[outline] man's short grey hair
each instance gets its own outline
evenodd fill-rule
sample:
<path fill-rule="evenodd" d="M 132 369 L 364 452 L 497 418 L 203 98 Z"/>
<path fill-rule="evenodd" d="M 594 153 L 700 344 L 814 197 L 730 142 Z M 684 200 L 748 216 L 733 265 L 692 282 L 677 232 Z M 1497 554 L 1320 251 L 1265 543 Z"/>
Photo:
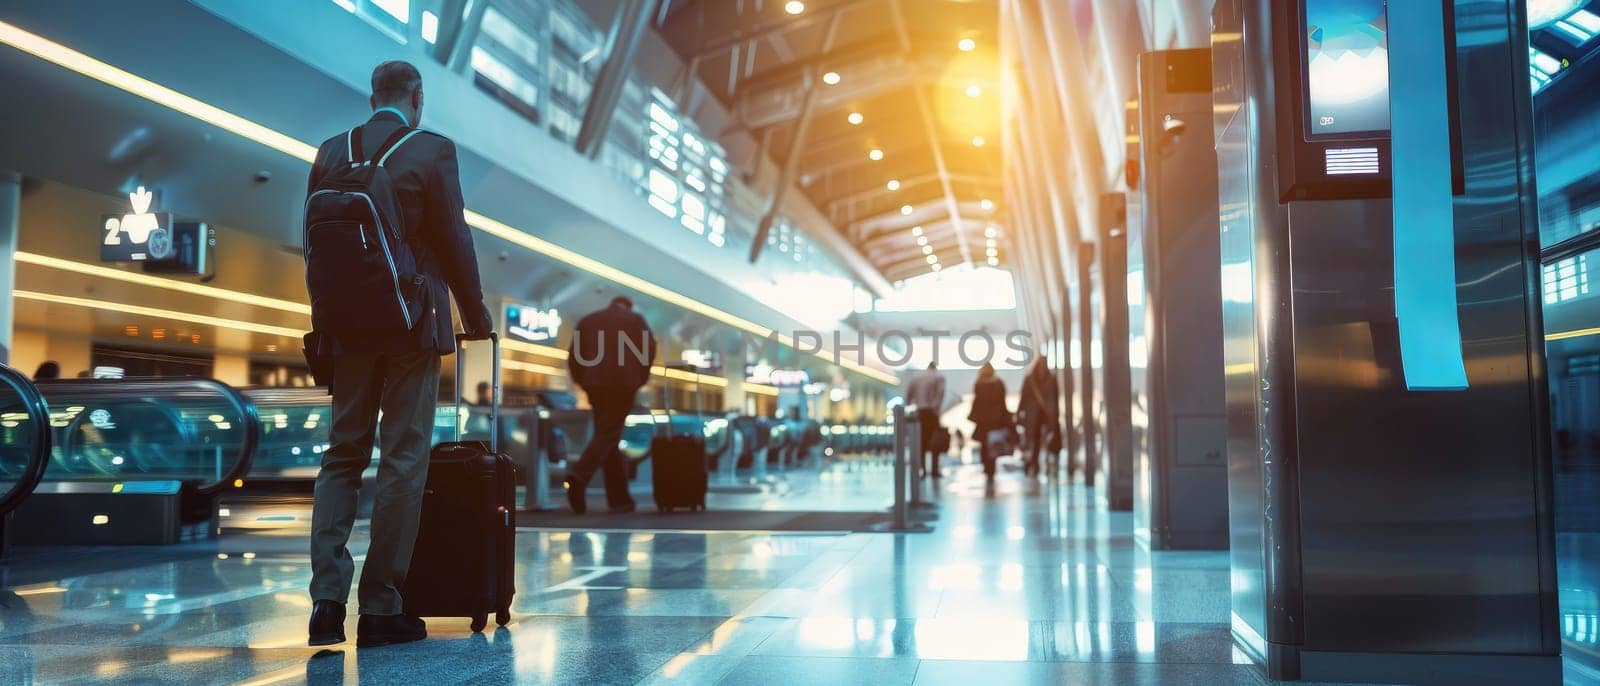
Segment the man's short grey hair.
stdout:
<path fill-rule="evenodd" d="M 410 63 L 400 60 L 383 62 L 375 68 L 371 77 L 372 96 L 376 101 L 385 103 L 398 101 L 406 98 L 421 88 L 421 76 L 417 69 Z"/>

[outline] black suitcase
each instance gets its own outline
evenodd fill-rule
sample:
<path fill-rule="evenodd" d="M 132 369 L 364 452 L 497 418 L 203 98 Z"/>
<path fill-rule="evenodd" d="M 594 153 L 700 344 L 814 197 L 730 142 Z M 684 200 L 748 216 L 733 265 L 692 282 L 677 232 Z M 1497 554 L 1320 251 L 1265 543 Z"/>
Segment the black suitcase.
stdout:
<path fill-rule="evenodd" d="M 708 480 L 704 439 L 694 435 L 672 435 L 669 422 L 668 435 L 653 437 L 651 444 L 653 498 L 659 512 L 670 512 L 679 507 L 704 510 Z"/>
<path fill-rule="evenodd" d="M 458 422 L 456 441 L 439 444 L 432 450 L 417 539 L 402 594 L 406 613 L 427 617 L 470 617 L 472 631 L 482 631 L 491 612 L 501 627 L 509 621 L 514 587 L 515 493 L 518 468 L 510 457 L 498 450 L 500 392 L 499 341 L 491 334 L 491 346 L 494 359 L 490 441 L 460 441 Z M 465 338 L 457 336 L 457 408 L 459 416 Z"/>
<path fill-rule="evenodd" d="M 650 452 L 652 464 L 653 499 L 659 512 L 670 512 L 679 507 L 704 511 L 708 482 L 706 448 L 702 430 L 678 436 L 674 430 L 669 407 L 665 434 L 652 437 Z"/>

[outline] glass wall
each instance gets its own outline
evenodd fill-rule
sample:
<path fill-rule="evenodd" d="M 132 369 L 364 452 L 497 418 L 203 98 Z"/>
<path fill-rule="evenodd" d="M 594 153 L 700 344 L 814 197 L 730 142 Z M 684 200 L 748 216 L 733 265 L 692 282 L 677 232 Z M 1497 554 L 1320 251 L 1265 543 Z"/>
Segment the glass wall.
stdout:
<path fill-rule="evenodd" d="M 733 197 L 751 194 L 733 171 L 725 150 L 691 118 L 681 114 L 671 94 L 634 77 L 626 83 L 598 159 L 642 199 L 681 228 L 713 245 L 735 251 L 747 251 L 759 218 L 734 209 Z M 590 93 L 604 59 L 605 33 L 571 0 L 473 0 L 488 2 L 469 53 L 468 66 L 475 85 L 559 140 L 570 143 L 577 139 Z M 402 43 L 420 39 L 425 45 L 437 42 L 444 0 L 329 0 L 359 16 Z M 781 216 L 767 239 L 774 270 L 849 281 L 848 272 L 831 257 L 818 250 L 805 231 Z M 465 17 L 472 15 L 471 2 L 459 6 Z M 850 303 L 845 299 L 838 305 L 847 311 Z"/>
<path fill-rule="evenodd" d="M 1589 678 L 1600 678 L 1600 297 L 1590 284 L 1590 265 L 1600 257 L 1600 130 L 1600 117 L 1594 94 L 1600 85 L 1600 1 L 1528 2 L 1530 28 L 1530 84 L 1534 93 L 1535 157 L 1542 253 L 1543 298 L 1555 475 L 1559 600 L 1569 679 L 1586 680 L 1571 670 L 1585 670 Z"/>

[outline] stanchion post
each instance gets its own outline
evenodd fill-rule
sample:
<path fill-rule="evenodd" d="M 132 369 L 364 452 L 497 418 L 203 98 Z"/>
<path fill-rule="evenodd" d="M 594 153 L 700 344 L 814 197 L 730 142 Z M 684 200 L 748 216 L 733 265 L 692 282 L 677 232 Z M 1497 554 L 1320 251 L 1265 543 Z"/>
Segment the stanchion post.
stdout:
<path fill-rule="evenodd" d="M 908 423 L 906 441 L 908 445 L 909 460 L 910 464 L 909 475 L 910 481 L 908 485 L 910 506 L 914 507 L 922 505 L 923 457 L 921 417 L 917 415 L 911 415 Z"/>
<path fill-rule="evenodd" d="M 892 527 L 896 530 L 904 530 L 907 525 L 907 511 L 906 502 L 908 442 L 906 414 L 903 406 L 896 406 L 893 410 L 894 499 L 892 511 Z"/>
<path fill-rule="evenodd" d="M 523 509 L 529 511 L 549 511 L 554 509 L 550 502 L 548 451 L 550 447 L 546 443 L 544 431 L 544 419 L 537 407 L 527 414 L 530 418 L 528 430 L 533 444 L 530 457 L 531 464 L 525 465 L 526 475 Z"/>

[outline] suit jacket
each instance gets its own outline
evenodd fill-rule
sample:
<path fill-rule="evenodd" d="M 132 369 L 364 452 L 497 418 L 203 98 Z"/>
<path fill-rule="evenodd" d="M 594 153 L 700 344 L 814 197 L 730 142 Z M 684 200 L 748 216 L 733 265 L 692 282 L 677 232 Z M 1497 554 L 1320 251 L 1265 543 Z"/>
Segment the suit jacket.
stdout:
<path fill-rule="evenodd" d="M 629 307 L 622 305 L 611 305 L 583 317 L 576 326 L 572 335 L 567 364 L 572 380 L 587 391 L 594 389 L 636 389 L 648 382 L 652 365 L 656 356 L 656 342 L 644 317 Z"/>
<path fill-rule="evenodd" d="M 974 436 L 977 440 L 983 440 L 987 433 L 993 429 L 1010 428 L 1013 424 L 1011 414 L 1006 404 L 1006 391 L 1003 381 L 997 378 L 976 381 L 969 419 L 976 424 Z"/>
<path fill-rule="evenodd" d="M 420 130 L 396 148 L 385 164 L 396 191 L 407 237 L 428 285 L 421 318 L 407 335 L 376 340 L 323 337 L 320 353 L 331 355 L 350 353 L 405 353 L 427 351 L 448 354 L 455 351 L 454 328 L 447 291 L 452 292 L 466 324 L 486 332 L 493 326 L 484 302 L 477 261 L 469 227 L 465 223 L 454 142 L 440 135 Z M 308 194 L 334 165 L 349 163 L 346 132 L 342 132 L 321 144 L 309 177 Z M 390 135 L 405 124 L 393 112 L 379 111 L 362 126 L 361 138 L 365 156 L 369 159 Z"/>

